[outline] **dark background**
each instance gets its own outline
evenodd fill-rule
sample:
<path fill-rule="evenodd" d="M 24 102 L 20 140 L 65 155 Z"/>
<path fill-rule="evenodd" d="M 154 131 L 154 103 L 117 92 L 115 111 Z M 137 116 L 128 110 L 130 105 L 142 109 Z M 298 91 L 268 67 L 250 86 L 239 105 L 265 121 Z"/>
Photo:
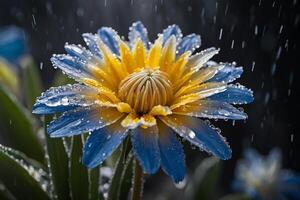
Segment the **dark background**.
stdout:
<path fill-rule="evenodd" d="M 202 38 L 202 49 L 213 46 L 221 48 L 220 54 L 213 58 L 217 61 L 230 62 L 235 61 L 239 65 L 244 66 L 244 73 L 239 82 L 254 90 L 255 100 L 252 104 L 243 107 L 250 117 L 246 122 L 229 122 L 218 121 L 213 123 L 222 129 L 222 133 L 227 139 L 233 150 L 233 159 L 223 162 L 223 174 L 219 189 L 221 193 L 229 192 L 236 160 L 240 158 L 245 147 L 254 147 L 264 154 L 274 147 L 280 147 L 283 152 L 283 166 L 300 172 L 299 142 L 300 144 L 299 125 L 300 102 L 298 84 L 299 74 L 295 71 L 299 66 L 299 44 L 297 40 L 299 36 L 299 2 L 295 0 L 176 0 L 55 0 L 51 1 L 37 0 L 0 0 L 0 27 L 13 24 L 25 29 L 28 34 L 30 51 L 37 63 L 43 66 L 41 70 L 45 88 L 49 86 L 55 72 L 49 60 L 53 53 L 63 53 L 64 42 L 84 44 L 80 34 L 87 32 L 95 32 L 102 26 L 110 26 L 117 30 L 121 36 L 127 37 L 128 27 L 135 21 L 140 20 L 147 26 L 151 40 L 169 24 L 179 24 L 184 34 L 195 33 L 200 34 Z M 179 199 L 182 192 L 171 185 L 171 181 L 163 173 L 150 177 L 146 183 L 145 194 L 146 198 L 157 197 L 164 192 L 174 192 Z M 189 176 L 202 158 L 208 155 L 191 148 L 186 143 L 187 161 Z"/>

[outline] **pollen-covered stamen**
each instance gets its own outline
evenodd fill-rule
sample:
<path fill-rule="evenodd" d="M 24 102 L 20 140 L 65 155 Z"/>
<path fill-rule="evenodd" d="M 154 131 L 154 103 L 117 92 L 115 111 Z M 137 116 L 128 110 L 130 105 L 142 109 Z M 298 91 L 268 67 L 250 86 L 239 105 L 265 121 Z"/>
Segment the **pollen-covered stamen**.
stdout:
<path fill-rule="evenodd" d="M 138 72 L 133 73 L 129 75 L 120 82 L 118 94 L 120 99 L 125 102 L 129 104 L 137 113 L 146 113 L 150 111 L 154 106 L 159 105 L 166 105 L 168 101 L 172 98 L 173 93 L 172 86 L 167 74 L 157 69 L 150 69 L 146 68 Z"/>

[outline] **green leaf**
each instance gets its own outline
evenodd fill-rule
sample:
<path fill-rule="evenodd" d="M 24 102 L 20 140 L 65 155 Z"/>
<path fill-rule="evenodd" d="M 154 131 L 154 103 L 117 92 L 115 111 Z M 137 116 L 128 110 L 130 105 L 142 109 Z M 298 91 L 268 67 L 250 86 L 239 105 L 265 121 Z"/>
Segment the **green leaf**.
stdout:
<path fill-rule="evenodd" d="M 46 127 L 45 129 L 45 133 L 47 148 L 49 166 L 49 170 L 51 174 L 53 183 L 54 190 L 58 200 L 70 200 L 69 179 L 68 159 L 67 152 L 66 152 L 64 147 L 63 140 L 60 138 L 50 138 L 48 134 L 46 132 Z M 52 117 L 46 115 L 45 120 L 45 124 L 47 124 L 51 121 Z"/>
<path fill-rule="evenodd" d="M 51 84 L 55 87 L 68 84 L 72 84 L 76 82 L 75 81 L 67 76 L 67 75 L 64 74 L 60 71 L 58 71 L 55 75 L 53 80 L 53 84 Z"/>
<path fill-rule="evenodd" d="M 72 198 L 72 200 L 83 200 L 88 199 L 89 191 L 88 172 L 87 168 L 83 165 L 81 160 L 82 154 L 82 148 L 83 144 L 81 135 L 77 136 L 74 136 L 72 140 L 71 154 L 70 157 L 70 187 Z"/>
<path fill-rule="evenodd" d="M 90 190 L 89 188 L 90 194 L 90 200 L 99 200 L 99 190 L 98 192 L 99 184 L 99 179 L 100 171 L 99 166 L 98 166 L 94 168 L 89 170 L 89 174 Z"/>
<path fill-rule="evenodd" d="M 32 111 L 32 107 L 35 102 L 37 97 L 41 94 L 42 88 L 42 83 L 41 81 L 39 72 L 36 65 L 31 57 L 25 57 L 20 63 L 21 67 L 21 71 L 22 83 L 21 87 L 25 97 L 27 108 Z"/>
<path fill-rule="evenodd" d="M 230 194 L 228 195 L 227 195 L 219 199 L 220 200 L 250 200 L 252 199 L 247 196 L 248 195 L 242 194 Z"/>
<path fill-rule="evenodd" d="M 185 192 L 186 198 L 186 199 L 197 200 L 199 199 L 204 200 L 208 200 L 215 199 L 215 188 L 218 180 L 220 168 L 219 164 L 219 160 L 215 157 L 211 157 L 203 160 L 196 170 L 192 177 L 192 179 L 188 185 Z"/>
<path fill-rule="evenodd" d="M 0 111 L 1 109 L 0 116 L 0 126 L 4 131 L 0 133 L 5 136 L 8 140 L 8 146 L 10 146 L 25 153 L 27 156 L 32 158 L 42 163 L 44 162 L 44 152 L 39 142 L 32 125 L 33 120 L 29 113 L 19 104 L 15 97 L 8 92 L 5 88 L 0 85 Z"/>
<path fill-rule="evenodd" d="M 18 199 L 40 199 L 38 200 L 50 199 L 46 191 L 48 189 L 49 183 L 47 179 L 47 173 L 40 168 L 38 168 L 30 163 L 30 159 L 28 159 L 25 155 L 6 147 L 0 145 L 0 180 L 11 193 Z M 44 187 L 44 190 L 41 188 Z"/>
<path fill-rule="evenodd" d="M 108 197 L 107 200 L 117 200 L 119 199 L 120 189 L 120 176 L 121 178 L 123 173 L 124 174 L 126 160 L 127 158 L 127 156 L 131 147 L 129 143 L 129 137 L 127 137 L 123 143 L 122 147 L 121 154 L 117 163 L 116 166 L 113 177 L 111 181 L 108 193 Z"/>
<path fill-rule="evenodd" d="M 19 82 L 18 77 L 16 72 L 10 64 L 4 60 L 5 59 L 0 58 L 0 84 L 2 84 L 14 93 L 17 94 L 18 94 L 19 91 L 18 90 Z"/>
<path fill-rule="evenodd" d="M 132 186 L 133 172 L 133 156 L 130 152 L 127 158 L 126 163 L 124 167 L 123 173 L 121 177 L 120 186 L 119 199 L 127 199 L 130 192 Z"/>

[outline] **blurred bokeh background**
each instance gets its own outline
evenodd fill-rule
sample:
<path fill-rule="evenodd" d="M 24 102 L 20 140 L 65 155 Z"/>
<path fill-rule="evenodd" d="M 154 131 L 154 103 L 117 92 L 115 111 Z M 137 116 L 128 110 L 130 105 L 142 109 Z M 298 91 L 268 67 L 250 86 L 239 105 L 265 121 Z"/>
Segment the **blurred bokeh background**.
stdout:
<path fill-rule="evenodd" d="M 78 44 L 83 44 L 82 33 L 89 32 L 96 32 L 101 26 L 109 26 L 117 30 L 120 35 L 127 37 L 128 27 L 135 21 L 141 20 L 148 29 L 151 40 L 166 27 L 171 24 L 179 24 L 184 34 L 195 33 L 202 35 L 202 49 L 213 46 L 218 47 L 222 50 L 214 59 L 218 61 L 235 62 L 239 65 L 244 67 L 244 74 L 239 81 L 254 91 L 255 100 L 252 104 L 243 106 L 250 118 L 243 122 L 225 122 L 220 120 L 213 123 L 222 129 L 222 133 L 227 139 L 233 150 L 233 159 L 222 163 L 222 175 L 217 187 L 221 195 L 230 192 L 236 160 L 242 156 L 243 150 L 247 147 L 253 147 L 262 153 L 266 153 L 274 147 L 279 147 L 283 153 L 283 166 L 300 172 L 300 155 L 299 116 L 300 110 L 298 82 L 299 76 L 298 70 L 299 64 L 299 23 L 300 17 L 298 0 L 165 0 L 46 0 L 0 0 L 0 28 L 13 25 L 23 28 L 28 38 L 28 50 L 37 64 L 43 80 L 43 87 L 48 89 L 55 73 L 60 73 L 51 66 L 50 60 L 51 54 L 64 52 L 63 47 L 66 42 Z M 183 192 L 184 183 L 175 186 L 167 176 L 161 173 L 148 178 L 145 187 L 145 199 L 161 199 L 165 195 L 180 199 Z M 193 172 L 201 160 L 208 155 L 190 147 L 189 144 L 185 144 L 186 160 L 188 170 L 187 183 L 193 175 Z"/>

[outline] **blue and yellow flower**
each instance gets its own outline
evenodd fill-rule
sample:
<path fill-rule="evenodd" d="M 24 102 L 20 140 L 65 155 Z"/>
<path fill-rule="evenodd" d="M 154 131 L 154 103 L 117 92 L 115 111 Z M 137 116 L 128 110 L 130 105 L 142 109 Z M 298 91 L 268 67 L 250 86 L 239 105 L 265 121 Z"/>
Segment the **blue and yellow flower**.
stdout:
<path fill-rule="evenodd" d="M 97 34 L 84 33 L 83 37 L 89 49 L 87 49 L 79 45 L 65 44 L 66 54 L 54 55 L 51 60 L 54 66 L 60 69 L 79 83 L 49 89 L 38 98 L 34 107 L 33 112 L 37 114 L 50 114 L 62 112 L 61 116 L 50 123 L 47 130 L 51 137 L 61 137 L 77 135 L 86 132 L 90 132 L 83 151 L 83 163 L 88 167 L 94 167 L 102 163 L 122 142 L 130 134 L 134 154 L 145 173 L 154 174 L 160 167 L 177 183 L 185 177 L 185 158 L 182 145 L 178 140 L 175 133 L 196 146 L 222 159 L 229 159 L 231 155 L 231 150 L 224 138 L 220 135 L 218 130 L 201 118 L 243 120 L 248 117 L 245 113 L 231 105 L 248 103 L 253 100 L 252 92 L 239 84 L 228 84 L 241 76 L 243 69 L 229 63 L 219 63 L 208 61 L 220 51 L 215 48 L 209 48 L 193 55 L 193 51 L 200 46 L 200 35 L 193 34 L 183 37 L 178 25 L 168 26 L 152 45 L 149 41 L 146 28 L 141 22 L 136 22 L 130 27 L 129 42 L 123 41 L 113 29 L 106 27 L 99 29 Z"/>
<path fill-rule="evenodd" d="M 238 163 L 236 171 L 236 179 L 234 182 L 234 189 L 247 193 L 250 197 L 255 199 L 272 200 L 277 200 L 300 199 L 300 176 L 295 174 L 290 171 L 281 169 L 281 152 L 277 149 L 272 150 L 268 156 L 264 157 L 252 149 L 248 149 L 245 153 L 245 159 L 243 159 Z"/>

